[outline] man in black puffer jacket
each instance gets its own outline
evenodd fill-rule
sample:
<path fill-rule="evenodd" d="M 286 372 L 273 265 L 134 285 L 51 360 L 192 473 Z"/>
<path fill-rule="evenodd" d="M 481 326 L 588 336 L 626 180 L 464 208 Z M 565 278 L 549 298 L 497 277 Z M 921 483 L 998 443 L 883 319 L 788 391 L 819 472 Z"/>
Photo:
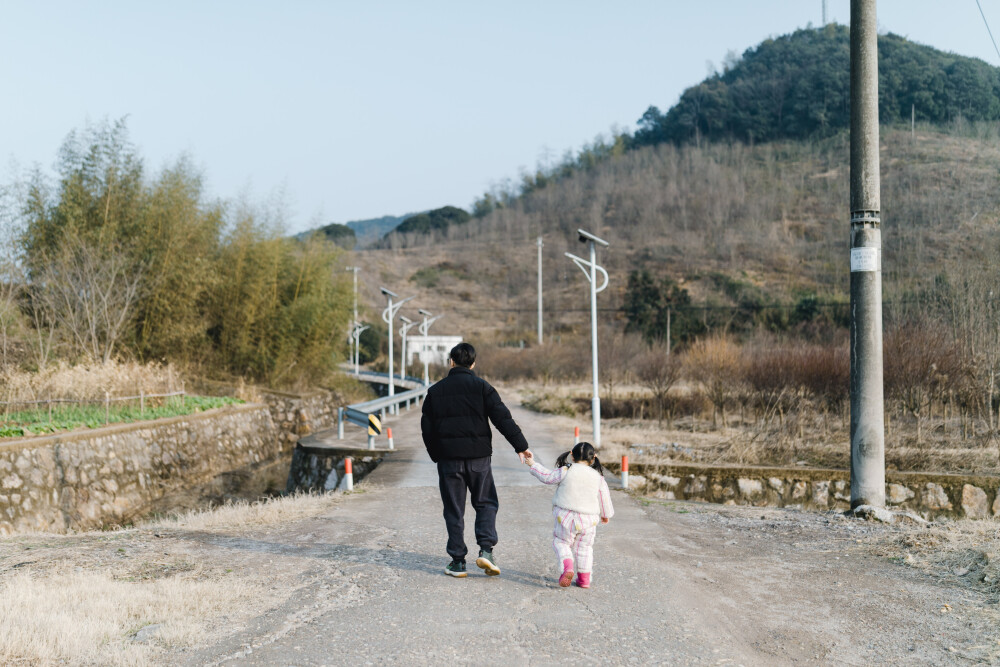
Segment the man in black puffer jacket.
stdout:
<path fill-rule="evenodd" d="M 480 550 L 476 563 L 489 575 L 501 574 L 492 551 L 498 540 L 495 525 L 499 503 L 491 469 L 492 441 L 491 422 L 513 447 L 522 461 L 529 452 L 527 441 L 495 389 L 487 382 L 473 374 L 477 353 L 469 343 L 460 343 L 450 351 L 451 369 L 448 376 L 430 387 L 423 403 L 421 425 L 423 440 L 432 461 L 437 463 L 440 489 L 448 533 L 447 552 L 453 558 L 444 571 L 451 576 L 467 577 L 465 559 L 468 550 L 464 538 L 464 515 L 467 490 L 471 495 L 471 503 L 476 512 L 475 533 Z"/>

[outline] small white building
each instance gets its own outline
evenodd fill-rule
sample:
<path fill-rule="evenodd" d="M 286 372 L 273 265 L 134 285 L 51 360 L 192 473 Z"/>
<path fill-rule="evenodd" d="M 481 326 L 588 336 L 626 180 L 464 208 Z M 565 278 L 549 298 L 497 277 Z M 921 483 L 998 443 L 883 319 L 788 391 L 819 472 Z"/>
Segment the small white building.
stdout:
<path fill-rule="evenodd" d="M 436 335 L 418 336 L 407 336 L 407 365 L 418 363 L 422 365 L 425 361 L 429 364 L 447 365 L 451 348 L 464 340 L 461 336 L 449 335 Z"/>

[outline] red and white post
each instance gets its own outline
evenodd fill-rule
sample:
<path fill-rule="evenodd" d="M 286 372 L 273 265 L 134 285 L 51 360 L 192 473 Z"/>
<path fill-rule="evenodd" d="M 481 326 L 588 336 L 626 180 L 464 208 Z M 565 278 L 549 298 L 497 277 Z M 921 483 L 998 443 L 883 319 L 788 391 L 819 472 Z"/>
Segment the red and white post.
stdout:
<path fill-rule="evenodd" d="M 623 489 L 628 489 L 629 480 L 628 457 L 627 455 L 623 455 L 621 465 L 621 481 Z"/>
<path fill-rule="evenodd" d="M 352 458 L 350 457 L 345 458 L 344 490 L 349 491 L 353 491 L 353 481 Z"/>
<path fill-rule="evenodd" d="M 577 427 L 574 427 L 574 445 L 578 444 L 580 441 L 580 430 L 579 426 L 575 426 Z"/>
<path fill-rule="evenodd" d="M 388 447 L 390 450 L 394 449 L 394 442 L 391 428 L 388 428 L 387 431 L 388 443 Z"/>

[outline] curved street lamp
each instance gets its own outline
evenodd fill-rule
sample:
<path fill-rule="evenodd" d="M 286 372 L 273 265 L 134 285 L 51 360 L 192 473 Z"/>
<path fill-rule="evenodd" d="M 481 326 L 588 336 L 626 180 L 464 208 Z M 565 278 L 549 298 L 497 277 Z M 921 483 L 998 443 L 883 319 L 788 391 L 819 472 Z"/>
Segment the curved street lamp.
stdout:
<path fill-rule="evenodd" d="M 427 339 L 429 327 L 437 320 L 444 316 L 442 315 L 431 317 L 431 313 L 423 309 L 419 309 L 418 313 L 423 315 L 423 320 L 418 329 L 421 335 L 425 338 L 423 354 L 420 355 L 423 362 L 423 381 L 425 386 L 429 386 L 428 359 L 426 337 Z"/>
<path fill-rule="evenodd" d="M 399 316 L 399 319 L 404 323 L 400 328 L 400 333 L 402 340 L 402 355 L 400 379 L 402 380 L 406 378 L 407 355 L 406 347 L 407 345 L 407 332 L 419 323 L 415 322 L 404 316 Z"/>
<path fill-rule="evenodd" d="M 362 332 L 370 328 L 368 325 L 362 325 L 359 323 L 354 326 L 351 335 L 354 342 L 354 363 L 355 369 L 354 373 L 356 377 L 359 375 L 359 348 L 360 336 Z"/>
<path fill-rule="evenodd" d="M 596 246 L 609 247 L 607 242 L 581 229 L 578 229 L 579 240 L 589 246 L 589 261 L 569 253 L 565 253 L 584 273 L 590 283 L 591 303 L 592 361 L 592 369 L 593 391 L 592 402 L 593 444 L 595 448 L 599 448 L 601 440 L 600 431 L 600 404 L 598 378 L 597 310 L 596 305 L 596 295 L 607 287 L 609 278 L 606 270 L 596 263 Z M 597 281 L 597 272 L 602 274 L 603 282 L 598 288 Z"/>
<path fill-rule="evenodd" d="M 394 371 L 393 360 L 394 355 L 393 346 L 393 322 L 397 313 L 403 304 L 415 298 L 411 296 L 394 303 L 393 299 L 398 297 L 398 295 L 384 287 L 380 287 L 382 294 L 386 296 L 388 301 L 387 307 L 382 314 L 382 318 L 388 325 L 388 338 L 389 342 L 388 361 L 388 374 L 389 378 L 388 389 L 388 394 L 390 397 L 394 396 L 393 369 Z M 391 406 L 389 410 L 394 410 Z"/>

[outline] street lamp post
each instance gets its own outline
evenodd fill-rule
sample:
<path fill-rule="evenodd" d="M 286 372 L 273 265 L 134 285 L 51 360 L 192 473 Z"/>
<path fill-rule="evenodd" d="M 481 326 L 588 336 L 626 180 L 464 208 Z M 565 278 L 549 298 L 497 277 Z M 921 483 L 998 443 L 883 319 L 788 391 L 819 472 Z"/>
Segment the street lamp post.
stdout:
<path fill-rule="evenodd" d="M 402 358 L 400 379 L 402 380 L 406 378 L 407 356 L 407 333 L 412 327 L 417 325 L 417 323 L 404 316 L 400 316 L 399 319 L 404 323 L 400 328 L 400 332 L 402 340 Z"/>
<path fill-rule="evenodd" d="M 355 326 L 352 332 L 352 338 L 354 342 L 354 349 L 355 347 L 354 356 L 355 376 L 359 377 L 359 348 L 360 336 L 362 332 L 370 328 L 369 326 L 358 323 Z"/>
<path fill-rule="evenodd" d="M 596 246 L 609 247 L 607 242 L 581 229 L 578 229 L 579 240 L 589 246 L 589 261 L 569 253 L 565 253 L 584 273 L 590 283 L 591 303 L 592 364 L 593 395 L 592 402 L 593 444 L 595 448 L 599 448 L 601 443 L 600 430 L 600 405 L 598 375 L 597 309 L 596 304 L 596 295 L 608 286 L 608 275 L 605 269 L 596 263 Z M 597 273 L 601 273 L 603 277 L 603 283 L 598 287 L 597 282 Z"/>
<path fill-rule="evenodd" d="M 359 326 L 358 317 L 357 300 L 358 288 L 358 271 L 360 267 L 354 266 L 349 267 L 345 267 L 345 271 L 353 271 L 353 312 L 352 327 L 356 327 Z M 355 360 L 357 357 L 357 349 L 355 346 L 354 354 Z M 354 339 L 352 334 L 352 340 L 356 346 L 358 340 Z"/>
<path fill-rule="evenodd" d="M 539 345 L 543 344 L 543 292 L 542 259 L 543 239 L 541 235 L 537 238 L 538 256 L 538 272 L 537 279 L 538 285 L 537 290 L 538 302 L 537 307 L 538 311 L 537 322 L 537 335 Z"/>
<path fill-rule="evenodd" d="M 388 303 L 387 308 L 383 311 L 382 316 L 383 320 L 388 324 L 388 339 L 389 343 L 388 358 L 388 394 L 391 398 L 395 394 L 394 389 L 393 374 L 394 368 L 393 364 L 394 350 L 393 322 L 399 309 L 408 301 L 415 298 L 411 296 L 394 303 L 393 299 L 398 297 L 398 295 L 384 287 L 380 287 L 381 292 L 387 297 Z M 390 410 L 394 409 L 390 405 Z"/>
<path fill-rule="evenodd" d="M 428 357 L 427 352 L 427 343 L 426 339 L 428 335 L 429 328 L 436 320 L 440 319 L 443 315 L 431 317 L 431 313 L 423 309 L 419 309 L 417 312 L 423 316 L 423 320 L 418 329 L 420 333 L 424 338 L 424 348 L 421 357 L 423 364 L 423 380 L 425 386 L 429 386 Z"/>

